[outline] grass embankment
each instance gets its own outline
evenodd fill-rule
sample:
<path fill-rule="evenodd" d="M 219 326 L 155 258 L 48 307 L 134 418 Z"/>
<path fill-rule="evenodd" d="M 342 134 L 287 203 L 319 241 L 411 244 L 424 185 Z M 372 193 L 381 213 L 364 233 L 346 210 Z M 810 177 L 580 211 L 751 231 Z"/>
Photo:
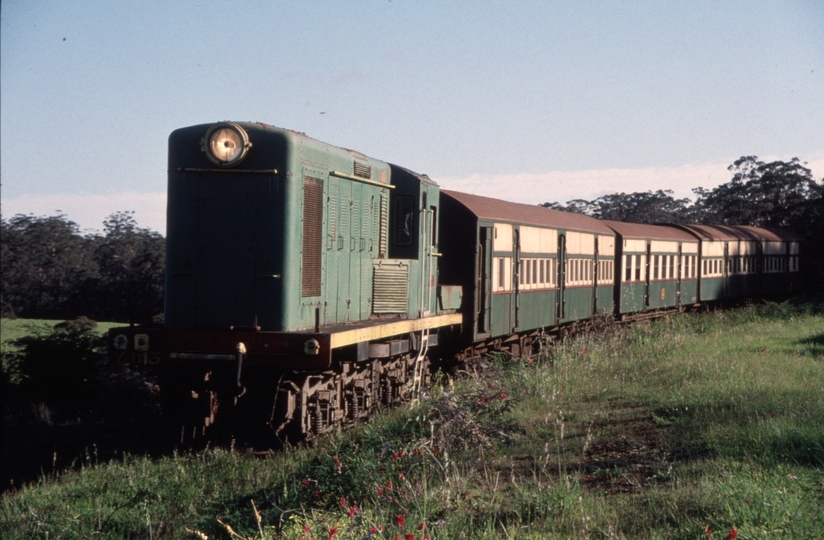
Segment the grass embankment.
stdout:
<path fill-rule="evenodd" d="M 396 410 L 308 449 L 294 449 L 261 459 L 223 449 L 154 459 L 130 456 L 103 464 L 88 455 L 81 472 L 48 477 L 3 498 L 0 532 L 4 538 L 54 537 L 73 538 L 272 538 L 278 530 L 282 538 L 472 538 L 824 538 L 824 314 L 815 309 L 772 304 L 722 313 L 681 316 L 628 328 L 608 327 L 603 333 L 571 340 L 548 350 L 542 362 L 493 357 L 487 370 L 438 390 L 417 408 Z"/>
<path fill-rule="evenodd" d="M 45 332 L 53 329 L 55 325 L 66 321 L 63 320 L 33 319 L 20 319 L 0 318 L 0 352 L 11 350 L 15 348 L 8 342 L 40 332 Z M 127 325 L 123 323 L 107 322 L 97 322 L 95 331 L 103 336 L 111 327 L 124 326 Z"/>

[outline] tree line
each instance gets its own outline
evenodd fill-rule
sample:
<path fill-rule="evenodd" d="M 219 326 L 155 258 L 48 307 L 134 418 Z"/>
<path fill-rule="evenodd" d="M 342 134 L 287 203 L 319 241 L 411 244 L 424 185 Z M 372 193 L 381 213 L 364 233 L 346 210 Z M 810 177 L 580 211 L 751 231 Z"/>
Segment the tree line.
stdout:
<path fill-rule="evenodd" d="M 755 156 L 742 156 L 727 168 L 732 173 L 732 180 L 709 190 L 700 187 L 693 189 L 695 201 L 687 198 L 675 199 L 670 190 L 610 194 L 593 200 L 575 199 L 563 204 L 547 202 L 540 206 L 585 214 L 599 219 L 650 224 L 682 224 L 693 223 L 777 227 L 792 230 L 804 239 L 803 254 L 806 275 L 811 285 L 820 289 L 824 280 L 824 179 L 817 181 L 809 168 L 797 158 L 787 161 L 762 162 Z"/>
<path fill-rule="evenodd" d="M 2 259 L 2 272 L 0 276 L 0 314 L 5 317 L 68 319 L 84 316 L 97 320 L 124 322 L 147 322 L 162 315 L 163 307 L 165 240 L 159 233 L 138 226 L 132 212 L 117 212 L 105 219 L 103 233 L 82 234 L 78 226 L 63 215 L 43 217 L 19 214 L 0 221 L 0 255 Z"/>

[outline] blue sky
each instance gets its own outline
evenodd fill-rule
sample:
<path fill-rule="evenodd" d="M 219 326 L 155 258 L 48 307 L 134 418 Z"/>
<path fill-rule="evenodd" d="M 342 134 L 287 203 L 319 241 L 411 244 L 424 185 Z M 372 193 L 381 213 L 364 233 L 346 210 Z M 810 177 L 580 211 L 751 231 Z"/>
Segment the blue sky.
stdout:
<path fill-rule="evenodd" d="M 597 197 L 612 192 L 669 189 L 684 197 L 695 187 L 712 187 L 731 178 L 725 167 L 741 155 L 808 161 L 817 179 L 824 176 L 824 6 L 821 0 L 524 2 L 508 1 L 233 1 L 121 2 L 5 0 L 0 11 L 0 147 L 3 217 L 23 212 L 50 216 L 59 210 L 85 228 L 100 228 L 103 217 L 117 210 L 134 210 L 139 224 L 164 232 L 167 136 L 177 127 L 219 120 L 253 120 L 301 131 L 315 138 L 428 174 L 444 187 L 529 203 Z"/>

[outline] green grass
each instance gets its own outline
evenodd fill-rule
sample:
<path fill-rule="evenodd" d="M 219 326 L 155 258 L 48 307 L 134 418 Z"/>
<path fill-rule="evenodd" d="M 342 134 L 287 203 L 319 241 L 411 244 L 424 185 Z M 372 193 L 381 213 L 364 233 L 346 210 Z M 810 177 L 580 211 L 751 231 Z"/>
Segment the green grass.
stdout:
<path fill-rule="evenodd" d="M 336 527 L 335 539 L 390 538 L 409 533 L 417 538 L 532 538 L 723 539 L 733 527 L 740 538 L 824 538 L 824 315 L 817 307 L 771 304 L 725 312 L 680 316 L 630 327 L 610 326 L 601 334 L 582 336 L 547 348 L 539 361 L 491 357 L 490 368 L 439 388 L 415 408 L 397 409 L 315 445 L 259 458 L 224 449 L 152 459 L 131 455 L 103 464 L 88 455 L 81 471 L 46 477 L 3 498 L 0 525 L 2 538 L 58 537 L 67 538 L 327 538 Z"/>
<path fill-rule="evenodd" d="M 36 333 L 36 330 L 47 331 L 54 328 L 54 325 L 65 321 L 62 320 L 36 319 L 20 319 L 0 318 L 0 352 L 12 350 L 14 347 L 7 342 Z M 108 322 L 97 322 L 96 332 L 103 335 L 109 328 L 126 325 L 124 323 Z"/>

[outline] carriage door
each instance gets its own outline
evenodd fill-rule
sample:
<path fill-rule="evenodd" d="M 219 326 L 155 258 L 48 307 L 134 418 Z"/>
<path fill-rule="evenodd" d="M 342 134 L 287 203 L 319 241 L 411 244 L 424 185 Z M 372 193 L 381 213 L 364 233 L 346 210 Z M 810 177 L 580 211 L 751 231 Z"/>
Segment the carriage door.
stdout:
<path fill-rule="evenodd" d="M 644 266 L 644 310 L 649 309 L 650 303 L 650 279 L 651 271 L 650 273 L 651 250 L 651 243 L 647 240 L 646 247 L 646 258 Z"/>
<path fill-rule="evenodd" d="M 490 227 L 480 227 L 479 232 L 479 241 L 476 254 L 477 258 L 476 266 L 477 270 L 476 297 L 476 327 L 477 337 L 485 337 L 489 335 L 490 329 L 491 279 L 492 251 L 492 241 L 493 229 Z"/>
<path fill-rule="evenodd" d="M 565 305 L 566 301 L 565 297 L 566 265 L 566 248 L 565 235 L 561 233 L 558 237 L 558 254 L 557 277 L 558 289 L 556 297 L 556 321 L 561 322 L 565 317 Z"/>
<path fill-rule="evenodd" d="M 521 251 L 519 229 L 513 227 L 513 236 L 514 266 L 515 266 L 513 279 L 512 296 L 511 304 L 512 308 L 510 322 L 511 320 L 511 330 L 516 331 L 519 325 L 520 284 L 522 283 L 523 275 L 523 268 L 521 258 Z"/>
<path fill-rule="evenodd" d="M 731 262 L 729 256 L 729 242 L 724 241 L 724 251 L 722 268 L 723 272 L 722 287 L 722 297 L 727 297 L 730 293 L 728 285 L 729 284 L 730 266 Z"/>
<path fill-rule="evenodd" d="M 682 245 L 679 241 L 678 248 L 676 264 L 676 306 L 681 307 L 682 283 L 684 276 L 683 260 L 682 251 Z"/>
<path fill-rule="evenodd" d="M 592 264 L 592 302 L 591 313 L 595 316 L 598 312 L 598 281 L 600 277 L 599 268 L 599 237 L 595 234 L 594 241 L 594 252 Z"/>

